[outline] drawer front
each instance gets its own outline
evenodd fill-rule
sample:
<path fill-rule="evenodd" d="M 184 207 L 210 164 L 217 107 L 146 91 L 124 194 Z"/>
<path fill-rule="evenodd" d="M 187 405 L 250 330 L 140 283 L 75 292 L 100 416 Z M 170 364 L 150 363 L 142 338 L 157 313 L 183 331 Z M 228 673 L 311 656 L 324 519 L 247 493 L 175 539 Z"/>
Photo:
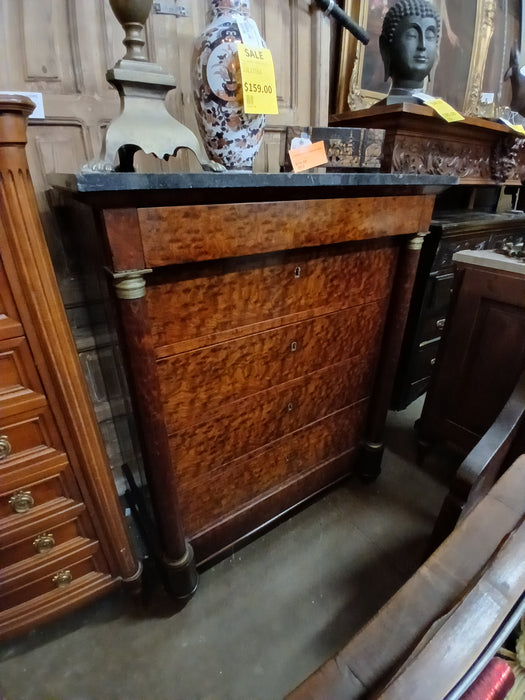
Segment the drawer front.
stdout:
<path fill-rule="evenodd" d="M 82 515 L 85 511 L 85 504 L 59 499 L 56 503 L 49 504 L 47 508 L 36 508 L 24 518 L 8 518 L 3 521 L 0 532 L 0 569 L 33 557 L 45 557 L 59 547 L 69 541 L 81 536 L 88 537 L 88 533 L 82 522 Z"/>
<path fill-rule="evenodd" d="M 77 538 L 58 548 L 54 552 L 45 557 L 36 557 L 11 566 L 3 570 L 0 585 L 0 610 L 5 610 L 28 601 L 38 596 L 57 589 L 62 589 L 66 591 L 73 581 L 93 571 L 107 571 L 102 558 L 98 555 L 99 543 L 81 538 Z"/>
<path fill-rule="evenodd" d="M 161 271 L 148 280 L 147 303 L 153 341 L 156 348 L 202 338 L 211 343 L 215 335 L 228 333 L 235 329 L 261 323 L 278 325 L 295 320 L 319 315 L 384 298 L 389 292 L 398 249 L 372 242 L 333 247 L 328 251 L 290 251 L 275 255 L 239 260 L 218 261 L 212 264 L 188 266 Z"/>
<path fill-rule="evenodd" d="M 42 389 L 34 365 L 32 356 L 25 337 L 21 336 L 14 338 L 0 341 L 0 395 L 17 392 L 23 389 L 30 389 L 42 393 Z"/>
<path fill-rule="evenodd" d="M 429 377 L 433 370 L 436 361 L 440 339 L 438 338 L 435 340 L 421 344 L 419 350 L 414 356 L 410 373 L 411 380 L 414 381 Z"/>
<path fill-rule="evenodd" d="M 49 409 L 44 406 L 20 414 L 8 415 L 7 411 L 2 413 L 0 420 L 0 431 L 8 445 L 3 457 L 0 461 L 0 468 L 8 469 L 12 465 L 19 464 L 25 460 L 32 459 L 37 452 L 45 453 L 50 448 L 57 450 L 62 450 L 62 443 Z"/>
<path fill-rule="evenodd" d="M 0 412 L 2 416 L 9 415 L 43 405 L 45 401 L 41 386 L 26 339 L 23 336 L 0 341 Z"/>
<path fill-rule="evenodd" d="M 0 258 L 0 339 L 9 338 L 22 335 L 23 331 L 9 286 L 1 258 Z"/>
<path fill-rule="evenodd" d="M 443 312 L 424 318 L 421 322 L 418 339 L 420 343 L 440 338 L 444 330 L 446 319 L 446 313 Z"/>
<path fill-rule="evenodd" d="M 0 613 L 0 638 L 4 640 L 34 629 L 36 625 L 48 622 L 70 611 L 76 610 L 79 606 L 93 601 L 110 592 L 120 585 L 119 581 L 104 573 L 91 572 L 82 576 L 76 576 L 68 588 L 55 588 L 24 603 Z"/>
<path fill-rule="evenodd" d="M 255 453 L 249 458 L 236 460 L 207 478 L 205 474 L 202 479 L 187 486 L 181 485 L 181 507 L 188 534 L 193 535 L 217 521 L 256 500 L 261 499 L 320 464 L 352 450 L 361 436 L 366 415 L 367 401 L 362 401 L 332 415 L 290 435 Z"/>
<path fill-rule="evenodd" d="M 424 307 L 424 312 L 430 314 L 434 315 L 442 313 L 445 314 L 449 306 L 452 293 L 453 278 L 453 274 L 447 274 L 445 275 L 431 275 L 428 282 L 427 289 L 425 293 Z"/>
<path fill-rule="evenodd" d="M 379 206 L 377 197 L 358 197 L 331 199 L 198 205 L 140 208 L 138 213 L 145 264 L 153 268 L 177 263 L 233 257 L 314 246 L 416 233 L 427 229 L 434 203 L 434 196 L 382 196 Z"/>
<path fill-rule="evenodd" d="M 371 354 L 368 358 L 357 357 L 319 371 L 227 406 L 215 416 L 213 420 L 174 432 L 170 439 L 172 462 L 177 467 L 178 483 L 185 484 L 209 474 L 218 467 L 261 447 L 368 396 L 371 390 L 374 362 Z"/>
<path fill-rule="evenodd" d="M 378 347 L 383 326 L 386 302 L 381 304 L 375 303 L 349 309 L 315 319 L 246 337 L 162 360 L 157 363 L 159 383 L 162 388 L 166 423 L 179 428 L 209 419 L 226 403 L 235 401 L 357 355 L 365 349 Z"/>
<path fill-rule="evenodd" d="M 0 473 L 0 517 L 5 518 L 11 517 L 19 520 L 29 514 L 35 509 L 57 498 L 69 497 L 79 501 L 77 488 L 65 454 L 51 452 L 44 458 L 19 465 L 6 472 L 1 468 Z"/>

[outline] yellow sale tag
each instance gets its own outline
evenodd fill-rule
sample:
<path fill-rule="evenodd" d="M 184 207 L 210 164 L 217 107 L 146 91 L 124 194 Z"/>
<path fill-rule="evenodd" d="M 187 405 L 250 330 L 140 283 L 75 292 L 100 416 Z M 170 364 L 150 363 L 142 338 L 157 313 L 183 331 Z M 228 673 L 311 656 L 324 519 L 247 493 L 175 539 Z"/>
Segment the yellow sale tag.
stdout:
<path fill-rule="evenodd" d="M 244 107 L 244 111 L 249 114 L 278 114 L 275 76 L 273 62 L 270 50 L 265 48 L 254 48 L 238 43 L 238 51 L 241 73 Z"/>
<path fill-rule="evenodd" d="M 448 122 L 452 122 L 457 121 L 464 120 L 464 117 L 459 113 L 450 105 L 440 98 L 425 101 L 427 105 L 433 108 L 436 113 Z"/>
<path fill-rule="evenodd" d="M 500 118 L 500 120 L 499 121 L 507 126 L 511 129 L 523 136 L 524 134 L 525 136 L 525 129 L 522 124 L 513 124 L 508 120 L 504 118 Z"/>
<path fill-rule="evenodd" d="M 324 141 L 319 141 L 314 143 L 288 150 L 294 172 L 299 172 L 325 164 L 328 161 L 326 153 Z"/>

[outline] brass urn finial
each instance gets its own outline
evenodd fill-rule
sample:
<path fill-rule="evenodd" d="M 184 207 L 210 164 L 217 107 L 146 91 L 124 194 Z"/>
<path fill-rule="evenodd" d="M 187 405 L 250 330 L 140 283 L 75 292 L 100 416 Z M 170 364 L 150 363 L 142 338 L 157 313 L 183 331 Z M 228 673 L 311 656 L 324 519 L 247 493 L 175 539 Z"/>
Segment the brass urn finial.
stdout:
<path fill-rule="evenodd" d="M 115 16 L 125 31 L 125 37 L 122 42 L 126 48 L 125 60 L 146 61 L 148 60 L 144 50 L 145 42 L 143 35 L 144 25 L 149 15 L 153 0 L 110 0 L 110 5 Z"/>

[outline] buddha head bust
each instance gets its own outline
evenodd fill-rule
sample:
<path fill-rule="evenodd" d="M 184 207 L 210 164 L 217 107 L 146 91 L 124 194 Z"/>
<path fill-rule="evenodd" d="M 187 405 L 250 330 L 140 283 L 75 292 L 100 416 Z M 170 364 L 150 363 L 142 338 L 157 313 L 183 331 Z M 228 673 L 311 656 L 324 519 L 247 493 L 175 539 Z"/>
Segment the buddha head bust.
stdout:
<path fill-rule="evenodd" d="M 439 38 L 440 19 L 436 7 L 426 0 L 399 0 L 389 10 L 385 16 L 379 41 L 381 55 L 385 69 L 385 81 L 390 77 L 392 81 L 391 91 L 408 94 L 423 87 L 424 79 L 429 75 L 434 63 L 437 53 Z"/>

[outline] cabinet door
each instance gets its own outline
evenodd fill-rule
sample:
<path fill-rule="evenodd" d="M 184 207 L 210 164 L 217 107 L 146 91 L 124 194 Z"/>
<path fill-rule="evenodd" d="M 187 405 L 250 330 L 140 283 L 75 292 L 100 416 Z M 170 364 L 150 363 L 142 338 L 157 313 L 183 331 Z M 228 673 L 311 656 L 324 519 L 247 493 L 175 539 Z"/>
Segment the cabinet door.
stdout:
<path fill-rule="evenodd" d="M 525 278 L 487 270 L 468 268 L 460 271 L 462 276 L 447 322 L 436 369 L 426 401 L 422 418 L 422 432 L 431 439 L 443 439 L 460 453 L 466 455 L 495 419 L 511 392 L 525 363 Z"/>

